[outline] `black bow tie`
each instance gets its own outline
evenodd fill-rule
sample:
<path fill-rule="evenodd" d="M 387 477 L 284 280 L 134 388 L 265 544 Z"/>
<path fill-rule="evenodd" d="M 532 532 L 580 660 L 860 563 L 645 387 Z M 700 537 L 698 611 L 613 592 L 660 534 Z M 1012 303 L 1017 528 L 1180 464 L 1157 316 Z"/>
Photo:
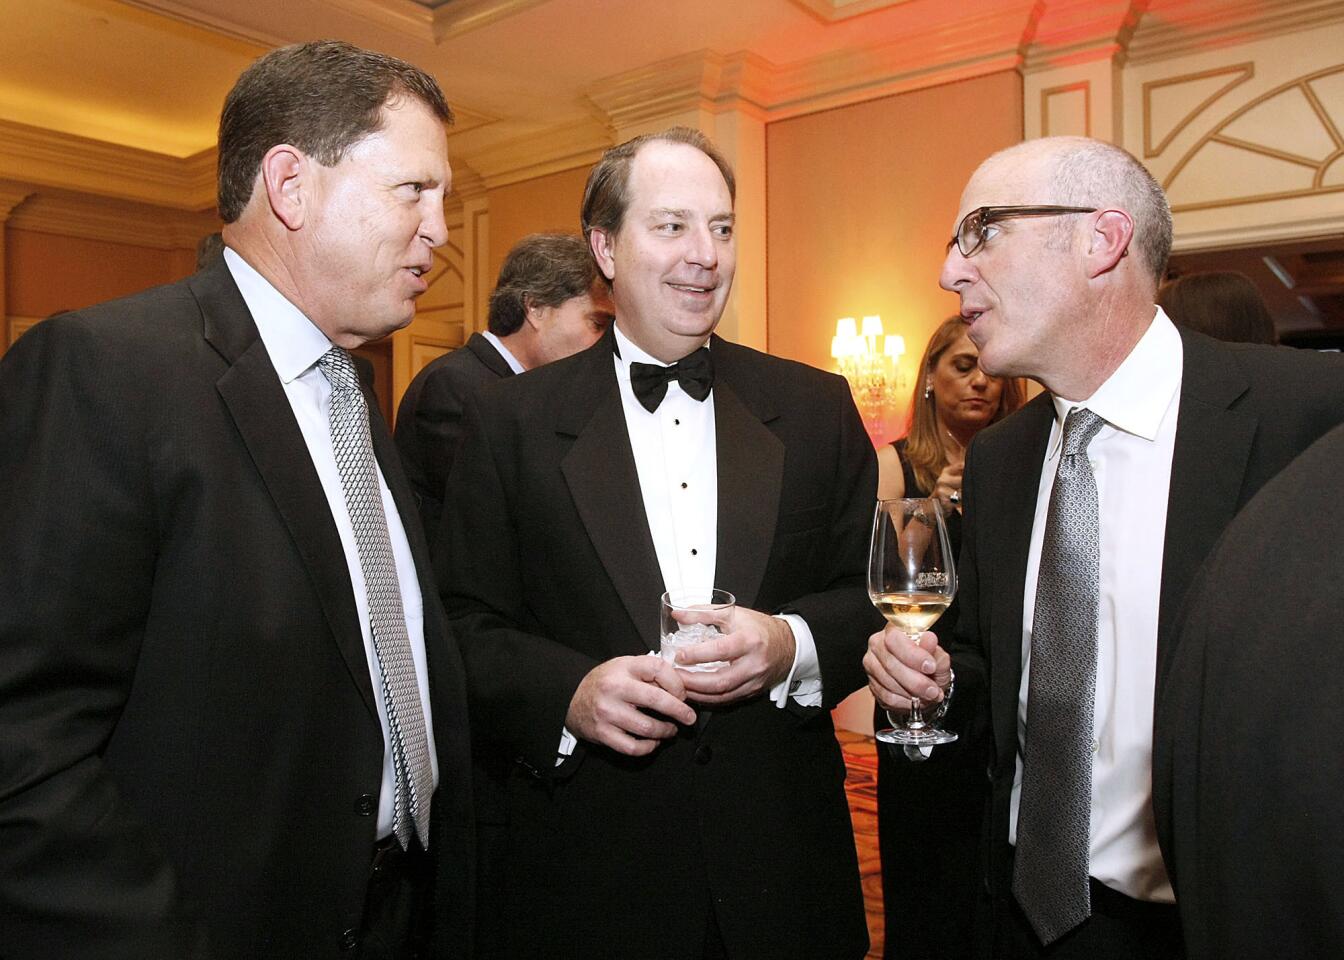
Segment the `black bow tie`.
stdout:
<path fill-rule="evenodd" d="M 636 398 L 650 412 L 655 412 L 665 396 L 669 382 L 675 379 L 689 396 L 698 401 L 704 401 L 711 391 L 714 376 L 712 360 L 707 346 L 703 346 L 686 357 L 667 367 L 632 361 L 630 367 L 631 384 Z"/>

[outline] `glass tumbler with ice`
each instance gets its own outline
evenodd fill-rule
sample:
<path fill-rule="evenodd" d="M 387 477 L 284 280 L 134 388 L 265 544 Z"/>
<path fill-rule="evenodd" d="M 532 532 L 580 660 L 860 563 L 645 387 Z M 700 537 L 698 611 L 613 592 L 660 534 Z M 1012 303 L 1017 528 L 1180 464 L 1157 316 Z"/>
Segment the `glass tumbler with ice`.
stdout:
<path fill-rule="evenodd" d="M 677 650 L 711 639 L 725 632 L 727 621 L 735 605 L 735 597 L 727 591 L 718 589 L 670 591 L 662 594 L 660 608 L 660 654 L 662 658 L 684 670 L 692 672 L 713 672 L 727 665 L 727 661 L 715 661 L 701 664 L 677 665 L 675 658 Z"/>

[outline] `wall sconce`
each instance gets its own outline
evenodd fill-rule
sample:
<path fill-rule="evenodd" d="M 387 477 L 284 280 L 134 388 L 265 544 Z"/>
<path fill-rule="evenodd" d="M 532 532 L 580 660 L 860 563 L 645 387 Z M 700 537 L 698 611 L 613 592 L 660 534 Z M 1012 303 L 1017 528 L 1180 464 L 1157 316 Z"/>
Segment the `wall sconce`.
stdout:
<path fill-rule="evenodd" d="M 845 317 L 837 320 L 831 351 L 841 374 L 848 380 L 870 433 L 876 436 L 882 426 L 882 416 L 889 389 L 900 390 L 904 380 L 899 374 L 899 361 L 906 348 L 901 335 L 884 335 L 880 315 L 863 316 L 861 327 L 854 317 Z"/>

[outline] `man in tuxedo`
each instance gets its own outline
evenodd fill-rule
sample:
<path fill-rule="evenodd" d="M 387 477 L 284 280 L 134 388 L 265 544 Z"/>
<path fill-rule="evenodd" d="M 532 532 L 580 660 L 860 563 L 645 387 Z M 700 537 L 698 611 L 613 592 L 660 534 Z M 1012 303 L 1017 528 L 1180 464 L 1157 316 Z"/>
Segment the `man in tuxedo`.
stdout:
<path fill-rule="evenodd" d="M 1276 472 L 1344 415 L 1344 372 L 1338 359 L 1284 349 L 1225 344 L 1177 329 L 1153 301 L 1171 245 L 1171 216 L 1164 194 L 1142 165 L 1118 147 L 1082 138 L 1049 138 L 1017 145 L 986 160 L 966 186 L 940 284 L 957 295 L 985 371 L 999 376 L 1033 376 L 1049 390 L 1014 416 L 978 434 L 967 456 L 959 618 L 949 653 L 931 640 L 916 648 L 894 629 L 872 636 L 865 662 L 874 694 L 889 709 L 908 708 L 910 694 L 941 701 L 956 672 L 948 723 L 987 708 L 993 733 L 985 953 L 997 957 L 1179 957 L 1180 929 L 1171 886 L 1154 831 L 1151 785 L 1154 699 L 1175 646 L 1175 616 L 1198 566 L 1234 513 Z"/>
<path fill-rule="evenodd" d="M 400 404 L 394 434 L 408 477 L 415 492 L 427 536 L 432 543 L 439 526 L 444 485 L 461 439 L 462 417 L 466 398 L 488 383 L 570 355 L 593 344 L 613 320 L 607 282 L 600 278 L 582 237 L 565 234 L 536 234 L 523 238 L 505 257 L 489 305 L 487 331 L 472 334 L 464 346 L 430 362 L 411 382 Z"/>
<path fill-rule="evenodd" d="M 866 547 L 875 491 L 875 458 L 843 379 L 713 337 L 735 270 L 732 169 L 702 133 L 677 127 L 613 147 L 591 172 L 582 220 L 597 264 L 613 287 L 614 327 L 588 351 L 483 389 L 468 403 L 466 439 L 447 483 L 439 581 L 466 658 L 477 750 L 509 761 L 506 928 L 497 933 L 502 956 L 646 958 L 862 957 L 867 938 L 840 753 L 827 710 L 862 683 L 862 638 L 878 621 L 865 592 Z M 712 586 L 734 593 L 737 604 L 722 631 L 675 665 L 657 657 L 660 594 Z M 715 673 L 678 669 L 726 660 Z"/>
<path fill-rule="evenodd" d="M 226 99 L 219 129 L 219 204 L 226 250 L 189 279 L 50 320 L 30 331 L 0 363 L 0 645 L 0 943 L 21 957 L 403 957 L 470 953 L 472 830 L 463 666 L 437 601 L 411 494 L 371 393 L 361 393 L 347 350 L 409 323 L 435 246 L 446 241 L 442 203 L 450 182 L 444 125 L 452 116 L 434 79 L 410 64 L 334 41 L 279 48 L 247 68 Z"/>
<path fill-rule="evenodd" d="M 1344 823 L 1339 812 L 1344 734 L 1336 705 L 1343 682 L 1339 644 L 1344 616 L 1344 497 L 1344 425 L 1329 432 L 1269 482 L 1231 523 L 1189 592 L 1177 649 L 1162 688 L 1158 710 L 1160 737 L 1155 745 L 1154 790 L 1158 825 L 1180 905 L 1185 942 L 1190 960 L 1245 956 L 1326 957 L 1344 954 L 1344 901 L 1338 881 L 1338 865 L 1344 857 Z"/>

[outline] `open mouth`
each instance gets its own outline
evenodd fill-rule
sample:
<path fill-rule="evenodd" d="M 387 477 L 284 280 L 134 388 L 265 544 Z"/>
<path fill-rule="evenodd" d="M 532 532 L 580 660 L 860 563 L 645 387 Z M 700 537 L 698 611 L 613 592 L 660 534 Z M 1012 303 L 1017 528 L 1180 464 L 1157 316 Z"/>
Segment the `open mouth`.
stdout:
<path fill-rule="evenodd" d="M 680 292 L 702 295 L 708 294 L 712 292 L 716 289 L 716 285 L 705 286 L 701 285 L 674 283 L 667 284 L 674 289 Z"/>

